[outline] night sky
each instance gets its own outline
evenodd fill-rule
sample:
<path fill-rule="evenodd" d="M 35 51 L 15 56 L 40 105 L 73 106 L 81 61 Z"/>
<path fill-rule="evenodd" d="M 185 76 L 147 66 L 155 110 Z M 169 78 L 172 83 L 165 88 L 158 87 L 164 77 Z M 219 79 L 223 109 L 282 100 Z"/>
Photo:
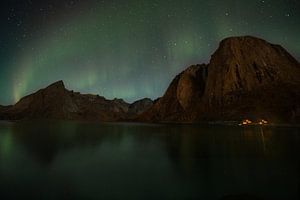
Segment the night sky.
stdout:
<path fill-rule="evenodd" d="M 300 0 L 210 0 L 128 0 L 55 0 L 51 1 L 43 0 L 8 0 L 0 2 L 0 21 L 1 25 L 0 40 L 0 104 L 5 105 L 15 103 L 23 96 L 44 87 L 57 80 L 63 80 L 67 88 L 78 92 L 98 94 L 110 99 L 115 97 L 122 98 L 130 102 L 145 97 L 156 98 L 162 95 L 174 76 L 191 64 L 208 62 L 211 55 L 218 46 L 219 41 L 229 36 L 251 35 L 263 38 L 271 42 L 280 44 L 299 60 L 300 52 Z"/>

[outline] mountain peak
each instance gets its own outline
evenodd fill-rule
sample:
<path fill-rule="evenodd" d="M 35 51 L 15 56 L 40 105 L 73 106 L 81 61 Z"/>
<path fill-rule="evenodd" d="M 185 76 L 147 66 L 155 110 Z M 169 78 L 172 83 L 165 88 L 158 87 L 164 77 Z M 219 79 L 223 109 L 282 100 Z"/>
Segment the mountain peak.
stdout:
<path fill-rule="evenodd" d="M 216 54 L 219 55 L 224 56 L 228 58 L 232 58 L 237 57 L 241 59 L 245 59 L 242 56 L 247 57 L 250 52 L 250 55 L 256 54 L 255 55 L 263 56 L 267 54 L 271 50 L 269 49 L 279 48 L 283 48 L 279 45 L 275 45 L 271 44 L 264 40 L 256 37 L 250 36 L 240 36 L 236 37 L 229 37 L 224 39 L 220 42 L 219 46 L 214 55 Z M 231 56 L 233 55 L 234 57 Z"/>
<path fill-rule="evenodd" d="M 63 81 L 62 80 L 58 80 L 60 81 L 57 81 L 53 83 L 46 87 L 49 88 L 57 88 L 57 89 L 61 88 L 65 89 L 65 86 Z"/>
<path fill-rule="evenodd" d="M 265 40 L 254 36 L 246 35 L 244 36 L 235 36 L 224 38 L 223 41 L 222 39 L 220 43 L 228 43 L 236 41 L 238 42 L 249 41 L 256 41 L 256 42 L 258 41 L 267 43 L 267 41 L 265 41 Z"/>
<path fill-rule="evenodd" d="M 219 47 L 212 56 L 211 62 L 214 62 L 214 58 L 217 57 L 221 62 L 226 63 L 233 62 L 238 63 L 246 61 L 251 62 L 257 61 L 263 63 L 264 66 L 268 62 L 272 62 L 272 65 L 277 65 L 280 60 L 286 60 L 293 66 L 299 66 L 299 62 L 291 55 L 288 52 L 288 51 L 278 44 L 273 44 L 263 39 L 257 37 L 251 36 L 238 36 L 234 37 L 229 37 L 224 39 L 219 43 Z"/>
<path fill-rule="evenodd" d="M 278 45 L 272 44 L 262 39 L 251 36 L 242 36 L 240 37 L 235 37 L 227 38 L 222 41 L 221 42 L 219 47 L 213 55 L 209 64 L 209 72 L 206 93 L 209 97 L 210 100 L 217 99 L 224 102 L 227 94 L 232 94 L 241 91 L 254 91 L 264 86 L 271 86 L 275 87 L 275 85 L 286 83 L 291 84 L 297 83 L 300 75 L 299 72 L 299 64 L 285 49 Z"/>

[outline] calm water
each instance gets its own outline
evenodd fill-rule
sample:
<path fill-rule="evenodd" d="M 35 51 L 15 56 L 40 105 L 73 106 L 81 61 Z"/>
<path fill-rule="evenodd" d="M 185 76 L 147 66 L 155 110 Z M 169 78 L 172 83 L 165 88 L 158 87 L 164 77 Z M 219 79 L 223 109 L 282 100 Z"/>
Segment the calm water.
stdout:
<path fill-rule="evenodd" d="M 30 198 L 35 199 L 216 199 L 220 199 L 227 195 L 248 194 L 264 199 L 299 199 L 299 143 L 300 133 L 299 128 L 291 128 L 251 127 L 245 128 L 229 126 L 179 125 L 105 124 L 49 121 L 15 123 L 0 122 L 0 199 Z"/>

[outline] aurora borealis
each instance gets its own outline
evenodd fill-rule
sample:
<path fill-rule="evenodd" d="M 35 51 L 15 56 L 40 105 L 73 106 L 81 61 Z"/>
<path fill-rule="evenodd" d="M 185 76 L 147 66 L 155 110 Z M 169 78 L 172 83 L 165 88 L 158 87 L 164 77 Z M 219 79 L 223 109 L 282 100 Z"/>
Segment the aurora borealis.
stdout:
<path fill-rule="evenodd" d="M 15 103 L 23 96 L 46 86 L 58 80 L 63 80 L 68 89 L 78 91 L 82 93 L 95 93 L 110 99 L 117 97 L 130 102 L 145 97 L 156 98 L 161 96 L 174 76 L 191 64 L 207 62 L 220 41 L 226 37 L 241 35 L 253 35 L 281 45 L 299 60 L 300 52 L 300 3 L 296 0 L 238 0 L 205 0 L 148 0 L 83 0 L 55 0 L 51 1 L 27 0 L 12 0 L 5 2 L 1 2 L 0 73 L 0 104 L 5 105 Z"/>

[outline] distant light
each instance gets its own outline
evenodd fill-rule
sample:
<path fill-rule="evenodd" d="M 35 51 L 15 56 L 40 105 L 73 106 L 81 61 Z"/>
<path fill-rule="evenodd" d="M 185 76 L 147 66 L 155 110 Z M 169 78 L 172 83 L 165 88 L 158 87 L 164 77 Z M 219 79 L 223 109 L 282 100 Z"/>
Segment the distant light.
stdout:
<path fill-rule="evenodd" d="M 242 125 L 247 125 L 252 124 L 252 121 L 248 119 L 243 120 L 239 125 L 241 126 Z"/>

